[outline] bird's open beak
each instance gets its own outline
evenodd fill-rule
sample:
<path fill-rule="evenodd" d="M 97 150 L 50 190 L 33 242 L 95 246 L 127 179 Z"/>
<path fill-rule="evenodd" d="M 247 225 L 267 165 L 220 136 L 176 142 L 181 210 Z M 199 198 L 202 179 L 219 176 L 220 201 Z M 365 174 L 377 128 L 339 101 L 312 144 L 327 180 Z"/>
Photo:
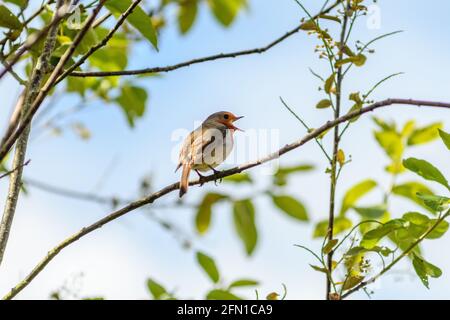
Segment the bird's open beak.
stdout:
<path fill-rule="evenodd" d="M 235 126 L 234 125 L 233 123 L 238 120 L 244 117 L 245 116 L 238 116 L 240 117 L 235 117 L 229 121 L 226 125 L 231 129 L 240 131 L 244 132 L 245 131 Z"/>

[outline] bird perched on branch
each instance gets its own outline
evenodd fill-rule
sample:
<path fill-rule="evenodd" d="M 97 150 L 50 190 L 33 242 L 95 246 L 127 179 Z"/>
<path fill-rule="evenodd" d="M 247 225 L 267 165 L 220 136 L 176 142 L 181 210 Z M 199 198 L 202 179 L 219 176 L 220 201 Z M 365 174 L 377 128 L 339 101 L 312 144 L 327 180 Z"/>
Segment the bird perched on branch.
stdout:
<path fill-rule="evenodd" d="M 187 191 L 189 183 L 189 175 L 191 170 L 195 170 L 201 179 L 205 178 L 199 173 L 211 170 L 217 173 L 216 167 L 224 161 L 233 149 L 233 135 L 236 130 L 243 131 L 232 124 L 237 120 L 242 118 L 242 116 L 238 117 L 230 112 L 223 111 L 214 113 L 207 118 L 201 125 L 187 136 L 184 142 L 180 152 L 178 165 L 175 171 L 182 167 L 182 173 L 180 183 L 180 189 L 179 196 L 182 197 Z"/>

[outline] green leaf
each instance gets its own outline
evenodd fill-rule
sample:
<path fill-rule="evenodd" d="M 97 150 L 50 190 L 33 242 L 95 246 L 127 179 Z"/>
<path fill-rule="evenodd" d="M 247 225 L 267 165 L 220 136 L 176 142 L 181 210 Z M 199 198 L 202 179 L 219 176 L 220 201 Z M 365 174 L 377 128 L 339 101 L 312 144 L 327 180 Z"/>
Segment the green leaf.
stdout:
<path fill-rule="evenodd" d="M 317 31 L 318 29 L 317 24 L 315 20 L 307 20 L 301 24 L 300 29 L 306 31 Z"/>
<path fill-rule="evenodd" d="M 85 35 L 79 44 L 76 48 L 74 54 L 74 56 L 82 55 L 88 52 L 89 48 L 90 49 L 98 43 L 97 32 L 95 32 L 93 28 L 89 28 Z"/>
<path fill-rule="evenodd" d="M 434 140 L 439 137 L 439 132 L 438 130 L 442 128 L 442 123 L 435 123 L 428 126 L 421 128 L 419 128 L 415 129 L 409 137 L 407 143 L 409 145 L 417 145 L 426 143 Z"/>
<path fill-rule="evenodd" d="M 343 201 L 342 206 L 340 211 L 340 215 L 344 215 L 348 209 L 349 209 L 355 205 L 358 200 L 374 188 L 377 184 L 374 180 L 369 179 L 361 182 L 357 184 L 348 190 L 345 195 Z"/>
<path fill-rule="evenodd" d="M 273 301 L 278 300 L 279 294 L 275 292 L 272 292 L 270 293 L 266 296 L 267 301 L 268 300 Z"/>
<path fill-rule="evenodd" d="M 233 282 L 229 285 L 229 289 L 237 287 L 242 287 L 255 286 L 259 285 L 259 282 L 254 280 L 246 279 L 240 279 Z"/>
<path fill-rule="evenodd" d="M 434 213 L 434 210 L 430 210 L 429 206 L 424 205 L 423 201 L 417 197 L 417 193 L 424 195 L 432 195 L 433 193 L 428 187 L 418 182 L 407 182 L 402 184 L 394 186 L 392 189 L 393 194 L 404 197 L 411 200 L 417 204 L 421 206 Z"/>
<path fill-rule="evenodd" d="M 442 271 L 436 266 L 426 261 L 420 256 L 416 254 L 414 254 L 412 263 L 417 275 L 418 275 L 423 284 L 429 289 L 429 277 L 437 278 L 441 276 L 442 275 Z"/>
<path fill-rule="evenodd" d="M 394 160 L 400 160 L 402 156 L 404 149 L 403 143 L 400 135 L 393 131 L 380 131 L 378 132 L 374 132 L 376 140 L 390 158 Z"/>
<path fill-rule="evenodd" d="M 362 100 L 360 96 L 360 92 L 354 92 L 356 93 L 351 93 L 349 96 L 349 100 L 354 101 L 356 103 L 361 103 L 361 105 L 363 101 Z"/>
<path fill-rule="evenodd" d="M 396 126 L 394 122 L 388 123 L 381 119 L 377 117 L 372 117 L 373 121 L 384 131 L 391 131 L 396 132 Z"/>
<path fill-rule="evenodd" d="M 333 87 L 333 85 L 335 81 L 335 73 L 334 73 L 329 76 L 325 82 L 324 89 L 327 94 L 330 94 Z"/>
<path fill-rule="evenodd" d="M 316 106 L 317 109 L 323 109 L 331 107 L 332 104 L 330 100 L 328 99 L 324 99 L 319 102 L 318 103 Z"/>
<path fill-rule="evenodd" d="M 364 280 L 364 276 L 356 275 L 350 275 L 345 281 L 343 285 L 343 290 L 348 290 L 353 288 L 359 284 Z"/>
<path fill-rule="evenodd" d="M 22 27 L 22 25 L 18 18 L 4 5 L 0 5 L 0 27 L 2 27 L 15 30 L 20 30 Z"/>
<path fill-rule="evenodd" d="M 11 3 L 16 5 L 20 7 L 22 9 L 27 7 L 28 6 L 28 2 L 30 1 L 27 0 L 5 0 L 5 2 Z"/>
<path fill-rule="evenodd" d="M 355 103 L 350 109 L 348 113 L 350 113 L 361 109 L 363 105 L 362 102 L 360 103 Z M 358 116 L 356 116 L 349 120 L 349 122 L 354 122 L 358 120 L 360 116 L 359 114 Z"/>
<path fill-rule="evenodd" d="M 450 134 L 440 129 L 439 130 L 439 134 L 442 140 L 448 149 L 450 150 Z"/>
<path fill-rule="evenodd" d="M 126 20 L 144 36 L 148 40 L 149 40 L 156 50 L 157 48 L 158 50 L 157 35 L 151 20 L 151 17 L 145 13 L 143 9 L 138 5 L 133 11 L 127 18 Z M 131 0 L 109 0 L 105 2 L 105 6 L 112 14 L 119 15 L 123 13 L 131 6 L 132 2 Z"/>
<path fill-rule="evenodd" d="M 443 175 L 438 169 L 428 162 L 424 160 L 413 158 L 409 158 L 403 161 L 404 167 L 413 172 L 423 177 L 424 179 L 437 182 L 444 186 L 450 190 L 450 187 L 447 180 Z"/>
<path fill-rule="evenodd" d="M 208 3 L 213 13 L 216 18 L 222 25 L 227 26 L 231 25 L 240 9 L 247 3 L 243 0 L 208 0 Z"/>
<path fill-rule="evenodd" d="M 371 249 L 375 247 L 378 242 L 384 237 L 394 231 L 405 227 L 405 221 L 401 219 L 397 219 L 389 221 L 385 224 L 378 227 L 364 234 L 362 239 L 360 245 L 361 246 L 367 249 Z"/>
<path fill-rule="evenodd" d="M 354 52 L 345 44 L 344 45 L 342 48 L 342 52 L 348 56 L 351 57 L 355 56 Z M 339 48 L 341 48 L 341 44 L 340 42 L 336 42 L 336 46 Z"/>
<path fill-rule="evenodd" d="M 341 19 L 336 16 L 329 15 L 323 14 L 319 15 L 319 18 L 333 21 L 340 23 L 341 21 Z"/>
<path fill-rule="evenodd" d="M 353 224 L 351 220 L 345 217 L 336 217 L 334 222 L 333 229 L 333 234 L 336 235 L 340 234 L 342 232 L 351 228 Z M 316 224 L 316 226 L 313 234 L 313 238 L 322 238 L 327 235 L 328 225 L 328 220 L 323 220 Z"/>
<path fill-rule="evenodd" d="M 288 215 L 296 219 L 303 221 L 308 221 L 308 216 L 305 208 L 303 204 L 294 198 L 290 196 L 284 195 L 272 195 L 271 196 L 274 204 L 281 210 Z"/>
<path fill-rule="evenodd" d="M 108 41 L 107 47 L 102 48 L 98 50 L 88 58 L 91 65 L 98 68 L 102 71 L 108 71 L 121 70 L 125 69 L 128 63 L 128 41 L 124 33 L 115 33 L 113 37 Z M 100 27 L 96 27 L 95 30 L 97 39 L 104 39 L 107 35 L 109 31 L 108 29 Z"/>
<path fill-rule="evenodd" d="M 227 196 L 221 194 L 215 193 L 207 193 L 203 198 L 200 204 L 199 204 L 195 220 L 196 228 L 200 234 L 204 234 L 209 229 L 211 221 L 212 210 L 212 206 L 218 202 L 222 200 L 227 198 Z"/>
<path fill-rule="evenodd" d="M 283 186 L 287 184 L 287 176 L 296 173 L 304 172 L 313 170 L 314 166 L 310 164 L 301 164 L 301 165 L 286 167 L 279 167 L 277 171 L 275 173 L 273 177 L 274 177 L 274 184 L 279 186 Z"/>
<path fill-rule="evenodd" d="M 409 137 L 413 132 L 415 128 L 415 121 L 413 120 L 409 120 L 411 121 L 406 122 L 402 129 L 401 134 L 402 137 Z"/>
<path fill-rule="evenodd" d="M 152 279 L 149 278 L 147 281 L 147 287 L 150 292 L 155 300 L 159 300 L 160 299 L 164 296 L 167 295 L 167 291 L 166 290 L 163 286 Z"/>
<path fill-rule="evenodd" d="M 326 268 L 313 265 L 310 264 L 310 267 L 314 269 L 316 271 L 321 272 L 326 274 L 328 273 Z"/>
<path fill-rule="evenodd" d="M 229 176 L 225 177 L 223 180 L 224 182 L 237 183 L 252 183 L 253 181 L 248 173 L 238 173 L 240 174 L 236 174 Z"/>
<path fill-rule="evenodd" d="M 423 201 L 426 206 L 430 208 L 434 211 L 438 211 L 439 212 L 443 211 L 447 208 L 450 203 L 450 198 L 445 197 L 441 196 L 425 194 L 417 193 L 417 197 Z"/>
<path fill-rule="evenodd" d="M 449 224 L 447 221 L 443 220 L 433 229 L 433 231 L 429 233 L 426 237 L 426 239 L 436 239 L 440 238 L 447 232 L 449 228 Z M 438 221 L 435 219 L 431 219 L 429 223 L 429 227 L 435 224 Z"/>
<path fill-rule="evenodd" d="M 382 217 L 386 211 L 386 206 L 384 205 L 375 205 L 377 206 L 363 207 L 353 207 L 354 210 L 364 218 L 369 219 L 377 219 Z"/>
<path fill-rule="evenodd" d="M 130 126 L 134 128 L 135 119 L 143 116 L 148 96 L 146 90 L 140 87 L 133 86 L 129 84 L 124 84 L 121 89 L 121 93 L 119 97 L 116 98 L 116 102 L 120 105 L 126 116 Z"/>
<path fill-rule="evenodd" d="M 241 298 L 233 294 L 228 291 L 220 289 L 215 289 L 208 292 L 208 293 L 206 297 L 207 300 L 242 300 Z"/>
<path fill-rule="evenodd" d="M 219 272 L 213 259 L 207 255 L 201 252 L 197 252 L 196 257 L 199 264 L 207 274 L 211 280 L 216 284 L 219 280 Z"/>
<path fill-rule="evenodd" d="M 367 252 L 376 252 L 381 254 L 386 257 L 393 253 L 393 251 L 389 248 L 388 247 L 384 247 L 376 246 L 369 249 L 365 248 L 361 246 L 357 246 L 352 248 L 345 253 L 345 256 L 353 257 Z"/>
<path fill-rule="evenodd" d="M 247 255 L 251 255 L 256 247 L 258 237 L 255 222 L 255 212 L 253 204 L 250 199 L 247 199 L 234 202 L 233 209 L 234 224 L 237 232 L 241 240 L 243 241 Z"/>
<path fill-rule="evenodd" d="M 182 2 L 180 3 L 178 11 L 178 26 L 181 33 L 184 34 L 188 32 L 191 28 L 195 20 L 197 15 L 198 7 L 197 0 L 187 0 L 189 1 Z"/>
<path fill-rule="evenodd" d="M 366 56 L 362 54 L 357 54 L 359 55 L 352 56 L 339 60 L 335 63 L 335 67 L 338 68 L 340 68 L 346 64 L 351 63 L 355 64 L 354 65 L 359 67 L 364 65 L 367 59 L 367 57 Z"/>
<path fill-rule="evenodd" d="M 338 241 L 338 239 L 333 239 L 329 241 L 328 241 L 326 245 L 324 246 L 322 251 L 324 255 L 326 255 L 331 252 L 333 248 L 337 245 Z"/>

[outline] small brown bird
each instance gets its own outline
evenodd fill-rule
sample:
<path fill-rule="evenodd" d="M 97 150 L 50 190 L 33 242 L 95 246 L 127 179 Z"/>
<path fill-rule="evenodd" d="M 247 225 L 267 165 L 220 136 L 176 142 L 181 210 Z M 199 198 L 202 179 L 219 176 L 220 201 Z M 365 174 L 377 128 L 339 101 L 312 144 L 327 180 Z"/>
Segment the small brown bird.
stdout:
<path fill-rule="evenodd" d="M 182 166 L 182 173 L 180 183 L 180 189 L 179 196 L 182 197 L 187 191 L 189 183 L 189 175 L 191 170 L 195 170 L 200 179 L 204 177 L 199 173 L 210 170 L 218 172 L 214 169 L 224 161 L 233 149 L 233 135 L 236 130 L 242 130 L 233 125 L 234 121 L 242 118 L 243 116 L 238 117 L 230 112 L 221 111 L 210 115 L 202 124 L 202 125 L 193 131 L 186 137 L 179 155 L 179 162 L 175 172 Z"/>

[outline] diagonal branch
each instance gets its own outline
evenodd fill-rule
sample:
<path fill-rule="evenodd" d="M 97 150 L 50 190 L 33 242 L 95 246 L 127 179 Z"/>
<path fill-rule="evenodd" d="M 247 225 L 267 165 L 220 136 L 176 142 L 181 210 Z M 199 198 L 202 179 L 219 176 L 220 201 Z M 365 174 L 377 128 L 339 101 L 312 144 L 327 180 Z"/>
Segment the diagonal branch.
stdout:
<path fill-rule="evenodd" d="M 12 169 L 0 175 L 0 179 L 1 179 L 8 176 L 12 174 L 21 168 L 28 165 L 29 164 L 31 160 L 30 159 L 25 162 L 21 164 L 20 164 Z"/>
<path fill-rule="evenodd" d="M 273 41 L 267 45 L 263 47 L 252 49 L 228 53 L 223 53 L 205 57 L 198 58 L 172 65 L 163 67 L 155 67 L 132 70 L 126 70 L 102 72 L 101 71 L 95 72 L 73 72 L 69 75 L 76 77 L 94 77 L 117 76 L 123 76 L 144 74 L 155 73 L 168 72 L 187 67 L 192 65 L 221 59 L 234 58 L 241 56 L 264 53 L 301 30 L 302 25 L 299 25 Z M 344 0 L 337 0 L 337 1 L 314 16 L 313 19 L 317 18 L 321 15 L 328 13 L 340 4 Z"/>
<path fill-rule="evenodd" d="M 407 99 L 387 99 L 349 113 L 336 119 L 327 122 L 323 125 L 309 133 L 302 138 L 287 145 L 277 151 L 257 160 L 223 171 L 204 177 L 202 181 L 198 180 L 191 181 L 189 185 L 196 185 L 217 180 L 229 176 L 242 172 L 279 158 L 284 154 L 298 148 L 319 136 L 328 130 L 340 124 L 377 109 L 396 104 L 401 105 L 409 105 L 433 107 L 450 109 L 450 103 L 428 101 Z M 4 296 L 4 299 L 12 299 L 20 292 L 46 267 L 48 263 L 60 253 L 65 248 L 78 240 L 84 236 L 100 228 L 106 224 L 114 220 L 147 204 L 151 204 L 160 198 L 178 189 L 180 183 L 176 182 L 161 189 L 139 200 L 133 202 L 124 207 L 113 212 L 89 226 L 83 228 L 63 241 L 48 252 L 46 256 L 41 260 L 27 276 Z"/>

